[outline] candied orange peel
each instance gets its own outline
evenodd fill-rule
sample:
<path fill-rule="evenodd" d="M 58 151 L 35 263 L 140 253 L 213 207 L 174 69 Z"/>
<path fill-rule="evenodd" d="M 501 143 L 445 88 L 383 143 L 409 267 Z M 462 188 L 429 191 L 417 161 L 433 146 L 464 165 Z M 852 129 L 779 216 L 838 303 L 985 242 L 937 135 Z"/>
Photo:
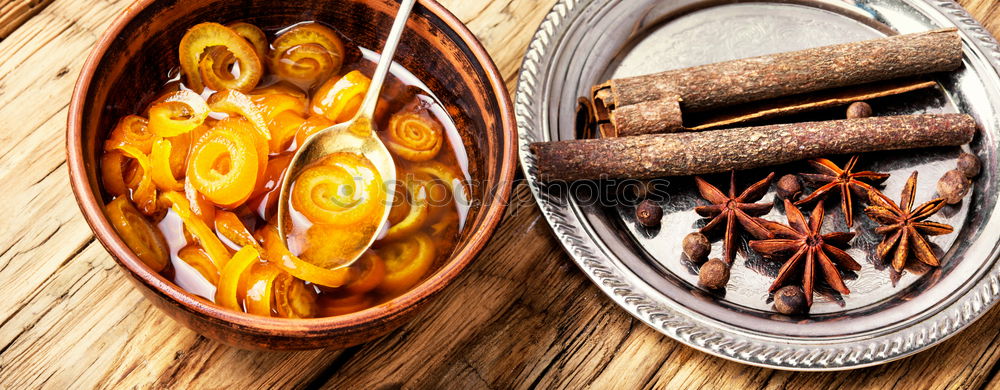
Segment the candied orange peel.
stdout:
<path fill-rule="evenodd" d="M 179 49 L 179 56 L 181 67 L 191 89 L 199 93 L 203 91 L 205 87 L 204 78 L 199 65 L 204 58 L 203 54 L 209 47 L 223 46 L 235 59 L 240 69 L 239 75 L 230 78 L 219 77 L 215 80 L 222 83 L 213 89 L 231 89 L 244 92 L 251 90 L 259 83 L 264 71 L 262 62 L 254 46 L 238 33 L 229 28 L 217 23 L 201 23 L 191 28 L 182 38 Z"/>
<path fill-rule="evenodd" d="M 245 39 L 253 46 L 259 58 L 263 59 L 267 57 L 269 45 L 266 35 L 260 28 L 252 24 L 243 22 L 237 22 L 226 25 L 226 26 Z"/>
<path fill-rule="evenodd" d="M 272 316 L 272 302 L 274 298 L 274 282 L 279 276 L 284 275 L 287 277 L 279 268 L 267 262 L 262 262 L 254 265 L 243 281 L 246 287 L 244 304 L 248 313 L 263 316 Z"/>
<path fill-rule="evenodd" d="M 181 90 L 167 95 L 159 102 L 152 105 L 149 110 L 149 127 L 156 134 L 162 137 L 174 137 L 188 132 L 202 125 L 208 116 L 210 111 L 209 106 L 201 96 L 188 90 Z"/>
<path fill-rule="evenodd" d="M 272 44 L 271 67 L 276 74 L 287 79 L 305 82 L 310 84 L 323 81 L 340 70 L 344 60 L 345 49 L 342 41 L 334 31 L 317 23 L 305 23 L 294 27 L 277 37 Z"/>
<path fill-rule="evenodd" d="M 285 245 L 275 226 L 270 225 L 260 229 L 257 233 L 258 241 L 263 243 L 266 258 L 272 263 L 296 278 L 316 284 L 329 287 L 339 287 L 350 281 L 351 272 L 348 268 L 328 269 L 316 266 L 299 258 L 291 253 Z"/>
<path fill-rule="evenodd" d="M 315 317 L 318 311 L 317 302 L 317 294 L 311 287 L 304 284 L 302 280 L 291 277 L 286 274 L 280 274 L 275 280 L 273 290 L 274 295 L 275 309 L 281 317 L 290 318 L 310 318 Z"/>
<path fill-rule="evenodd" d="M 351 119 L 357 112 L 370 85 L 371 80 L 359 71 L 354 70 L 337 79 L 332 78 L 322 85 L 316 92 L 313 97 L 311 110 L 313 114 L 322 115 L 336 123 L 342 123 Z"/>
<path fill-rule="evenodd" d="M 420 114 L 412 112 L 394 114 L 390 119 L 388 128 L 386 130 L 386 146 L 399 156 L 407 160 L 417 162 L 427 161 L 435 158 L 441 149 L 443 142 L 443 129 L 438 121 Z"/>
<path fill-rule="evenodd" d="M 349 226 L 370 221 L 374 218 L 380 218 L 385 206 L 386 190 L 377 169 L 367 158 L 357 154 L 345 152 L 337 152 L 329 155 L 303 170 L 293 182 L 290 197 L 291 206 L 315 224 L 327 224 L 339 226 Z"/>
<path fill-rule="evenodd" d="M 405 197 L 405 200 L 398 202 L 394 202 L 394 208 L 406 206 L 407 210 L 404 216 L 390 226 L 382 239 L 387 240 L 403 237 L 414 232 L 425 225 L 429 214 L 428 193 L 427 185 L 430 181 L 427 175 L 408 173 L 401 176 L 405 184 L 403 187 L 406 191 L 396 194 L 397 197 Z"/>
<path fill-rule="evenodd" d="M 267 126 L 267 122 L 260 108 L 252 100 L 249 96 L 233 89 L 214 93 L 208 100 L 208 105 L 212 111 L 241 116 L 251 123 L 260 136 L 266 140 L 270 140 L 271 136 Z"/>
<path fill-rule="evenodd" d="M 240 280 L 244 273 L 252 266 L 260 260 L 260 254 L 258 250 L 251 246 L 245 246 L 233 255 L 224 266 L 221 272 L 216 292 L 215 301 L 218 305 L 237 311 L 244 311 L 239 300 L 238 288 Z"/>
<path fill-rule="evenodd" d="M 191 210 L 191 205 L 182 193 L 172 191 L 163 193 L 161 197 L 166 203 L 170 204 L 171 208 L 179 217 L 183 222 L 185 228 L 203 248 L 217 268 L 222 269 L 228 261 L 230 256 L 229 251 L 216 234 L 203 220 L 195 215 Z"/>
<path fill-rule="evenodd" d="M 138 115 L 128 115 L 120 120 L 110 134 L 104 145 L 104 150 L 109 151 L 114 149 L 119 146 L 131 146 L 136 148 L 142 152 L 147 154 L 151 152 L 154 143 L 158 137 L 155 133 L 150 130 L 148 120 Z"/>
<path fill-rule="evenodd" d="M 254 189 L 261 168 L 259 155 L 264 152 L 266 160 L 266 144 L 262 152 L 255 138 L 255 132 L 246 121 L 228 119 L 220 122 L 196 141 L 192 148 L 187 171 L 188 179 L 196 190 L 214 203 L 224 207 L 235 207 L 246 201 Z"/>
<path fill-rule="evenodd" d="M 247 246 L 259 246 L 258 242 L 235 213 L 223 210 L 216 211 L 215 222 L 215 229 L 218 234 L 240 247 Z"/>
<path fill-rule="evenodd" d="M 381 283 L 385 276 L 386 272 L 385 264 L 381 257 L 372 251 L 368 251 L 353 264 L 350 267 L 351 273 L 351 282 L 340 288 L 351 294 L 364 294 L 375 289 Z"/>
<path fill-rule="evenodd" d="M 151 164 L 148 156 L 136 148 L 128 145 L 122 145 L 115 148 L 119 151 L 126 157 L 130 158 L 137 162 L 139 170 L 135 173 L 139 179 L 137 185 L 131 187 L 131 199 L 145 215 L 152 215 L 156 213 L 158 209 L 157 204 L 157 192 L 156 187 L 152 180 Z"/>
<path fill-rule="evenodd" d="M 136 256 L 154 271 L 159 272 L 163 270 L 170 261 L 170 255 L 166 241 L 162 234 L 153 224 L 146 220 L 132 204 L 124 197 L 118 197 L 105 206 L 109 220 L 127 246 L 132 249 Z"/>
<path fill-rule="evenodd" d="M 153 181 L 160 190 L 169 191 L 183 191 L 184 184 L 176 178 L 172 162 L 172 157 L 180 148 L 175 148 L 169 139 L 160 139 L 155 142 L 150 156 L 151 164 L 151 177 Z M 183 145 L 185 152 L 187 145 Z"/>
<path fill-rule="evenodd" d="M 403 239 L 391 241 L 380 246 L 376 251 L 385 260 L 386 275 L 377 288 L 381 293 L 392 294 L 399 293 L 412 287 L 423 277 L 433 264 L 436 255 L 435 242 L 425 233 L 417 232 Z"/>
<path fill-rule="evenodd" d="M 211 260 L 206 252 L 200 247 L 196 245 L 187 245 L 179 250 L 177 254 L 178 258 L 186 263 L 197 271 L 208 281 L 213 285 L 218 285 L 219 272 L 216 266 Z"/>

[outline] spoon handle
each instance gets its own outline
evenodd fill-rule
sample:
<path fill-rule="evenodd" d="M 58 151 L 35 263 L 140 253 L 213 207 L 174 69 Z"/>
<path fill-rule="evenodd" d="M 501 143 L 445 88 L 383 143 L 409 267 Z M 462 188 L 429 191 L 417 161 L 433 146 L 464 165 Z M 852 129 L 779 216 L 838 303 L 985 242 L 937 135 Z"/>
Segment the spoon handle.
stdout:
<path fill-rule="evenodd" d="M 399 9 L 387 38 L 374 73 L 372 77 L 370 86 L 366 94 L 356 117 L 364 116 L 368 118 L 373 118 L 381 88 L 387 75 L 393 61 L 393 57 L 399 42 L 404 31 L 406 22 L 416 1 L 417 0 L 402 0 Z"/>

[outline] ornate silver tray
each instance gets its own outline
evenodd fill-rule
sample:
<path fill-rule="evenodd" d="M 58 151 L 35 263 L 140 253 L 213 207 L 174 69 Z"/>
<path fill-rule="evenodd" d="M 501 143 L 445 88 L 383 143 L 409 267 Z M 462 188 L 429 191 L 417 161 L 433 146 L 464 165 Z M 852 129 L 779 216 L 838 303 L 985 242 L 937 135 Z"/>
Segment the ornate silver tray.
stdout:
<path fill-rule="evenodd" d="M 998 109 L 1000 105 L 999 51 L 997 41 L 953 1 L 892 0 L 724 1 L 694 0 L 562 0 L 553 8 L 539 28 L 523 61 L 516 101 L 521 164 L 540 209 L 572 259 L 617 304 L 648 325 L 677 340 L 705 352 L 747 364 L 794 370 L 838 370 L 879 364 L 919 352 L 959 332 L 995 304 L 1000 293 L 998 250 L 1000 223 L 997 200 Z M 784 317 L 773 312 L 767 289 L 780 265 L 749 251 L 744 240 L 732 268 L 732 278 L 725 292 L 707 291 L 697 286 L 697 267 L 682 257 L 680 239 L 704 223 L 691 209 L 701 201 L 689 176 L 662 180 L 663 227 L 651 231 L 636 225 L 631 204 L 595 201 L 616 190 L 594 186 L 548 188 L 538 183 L 535 160 L 528 147 L 531 142 L 573 138 L 576 98 L 587 94 L 591 85 L 609 79 L 732 59 L 952 26 L 959 28 L 965 52 L 963 69 L 938 78 L 941 88 L 871 102 L 877 115 L 929 112 L 968 112 L 982 127 L 972 144 L 963 148 L 980 156 L 984 171 L 975 181 L 973 192 L 957 206 L 949 206 L 931 219 L 955 226 L 955 233 L 931 238 L 944 265 L 922 272 L 894 273 L 872 254 L 881 237 L 872 232 L 873 224 L 855 205 L 855 237 L 849 252 L 864 268 L 845 277 L 851 295 L 818 294 L 809 317 Z M 919 171 L 917 204 L 935 197 L 935 182 L 955 163 L 960 147 L 864 154 L 859 166 L 892 174 L 882 190 L 896 200 L 910 172 Z M 804 163 L 738 173 L 740 189 L 769 173 L 812 172 Z M 830 204 L 823 231 L 848 231 L 839 207 Z M 726 175 L 707 176 L 707 180 L 726 190 Z M 786 222 L 778 205 L 764 218 Z M 721 241 L 715 241 L 711 256 L 721 254 Z M 776 200 L 773 191 L 763 201 Z"/>

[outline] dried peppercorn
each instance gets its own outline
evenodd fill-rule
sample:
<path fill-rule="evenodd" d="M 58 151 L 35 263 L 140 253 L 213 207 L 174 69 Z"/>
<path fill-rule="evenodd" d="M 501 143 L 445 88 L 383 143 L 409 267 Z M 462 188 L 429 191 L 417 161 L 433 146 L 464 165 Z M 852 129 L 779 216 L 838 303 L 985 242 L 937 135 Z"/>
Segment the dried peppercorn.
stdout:
<path fill-rule="evenodd" d="M 977 156 L 969 153 L 961 153 L 957 161 L 957 169 L 963 173 L 966 177 L 971 179 L 979 174 L 981 169 L 981 162 Z"/>
<path fill-rule="evenodd" d="M 864 118 L 872 116 L 873 112 L 872 107 L 868 103 L 862 102 L 853 102 L 848 108 L 846 114 L 847 119 L 851 119 Z"/>
<path fill-rule="evenodd" d="M 944 198 L 947 204 L 956 204 L 961 202 L 963 198 L 967 195 L 971 187 L 972 183 L 964 174 L 960 169 L 954 169 L 945 173 L 939 180 L 937 184 L 938 193 Z"/>
<path fill-rule="evenodd" d="M 794 285 L 790 285 L 781 288 L 774 293 L 774 302 L 773 306 L 776 312 L 788 315 L 795 314 L 804 313 L 808 308 L 804 292 L 799 286 Z"/>
<path fill-rule="evenodd" d="M 699 272 L 699 284 L 704 287 L 710 289 L 720 289 L 725 288 L 730 278 L 730 269 L 728 264 L 724 261 L 718 258 L 714 258 L 703 264 Z"/>
<path fill-rule="evenodd" d="M 785 199 L 795 200 L 802 194 L 803 188 L 801 180 L 797 175 L 792 174 L 788 174 L 781 177 L 776 184 L 776 188 L 778 196 Z"/>
<path fill-rule="evenodd" d="M 636 207 L 636 218 L 639 224 L 646 227 L 654 227 L 660 225 L 660 222 L 663 215 L 663 211 L 661 207 L 653 201 L 649 199 L 645 199 Z"/>
<path fill-rule="evenodd" d="M 699 232 L 692 232 L 684 237 L 682 244 L 683 253 L 692 261 L 699 262 L 699 263 L 705 261 L 711 250 L 711 244 L 705 235 Z"/>

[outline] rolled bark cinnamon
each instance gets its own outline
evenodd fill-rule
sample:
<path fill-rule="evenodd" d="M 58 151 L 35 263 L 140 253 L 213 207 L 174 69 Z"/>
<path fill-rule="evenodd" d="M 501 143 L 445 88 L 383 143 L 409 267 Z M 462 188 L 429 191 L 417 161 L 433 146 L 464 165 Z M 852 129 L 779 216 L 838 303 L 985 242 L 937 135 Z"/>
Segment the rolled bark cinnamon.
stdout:
<path fill-rule="evenodd" d="M 612 80 L 594 87 L 592 93 L 596 123 L 609 122 L 616 126 L 614 133 L 622 135 L 644 134 L 683 130 L 682 113 L 698 113 L 718 108 L 831 89 L 954 70 L 962 65 L 961 39 L 956 29 L 952 28 L 829 46 L 711 64 L 641 76 Z M 645 115 L 639 120 L 625 119 L 636 111 L 648 114 L 648 110 L 630 110 L 626 107 L 666 99 L 678 99 L 679 110 L 665 110 L 655 116 Z"/>
<path fill-rule="evenodd" d="M 540 181 L 570 181 L 588 179 L 639 179 L 700 174 L 757 168 L 828 155 L 929 147 L 962 145 L 971 141 L 977 128 L 973 117 L 963 114 L 927 114 L 878 117 L 844 120 L 782 124 L 715 131 L 641 135 L 625 137 L 545 142 L 532 143 L 529 147 L 535 156 Z"/>

